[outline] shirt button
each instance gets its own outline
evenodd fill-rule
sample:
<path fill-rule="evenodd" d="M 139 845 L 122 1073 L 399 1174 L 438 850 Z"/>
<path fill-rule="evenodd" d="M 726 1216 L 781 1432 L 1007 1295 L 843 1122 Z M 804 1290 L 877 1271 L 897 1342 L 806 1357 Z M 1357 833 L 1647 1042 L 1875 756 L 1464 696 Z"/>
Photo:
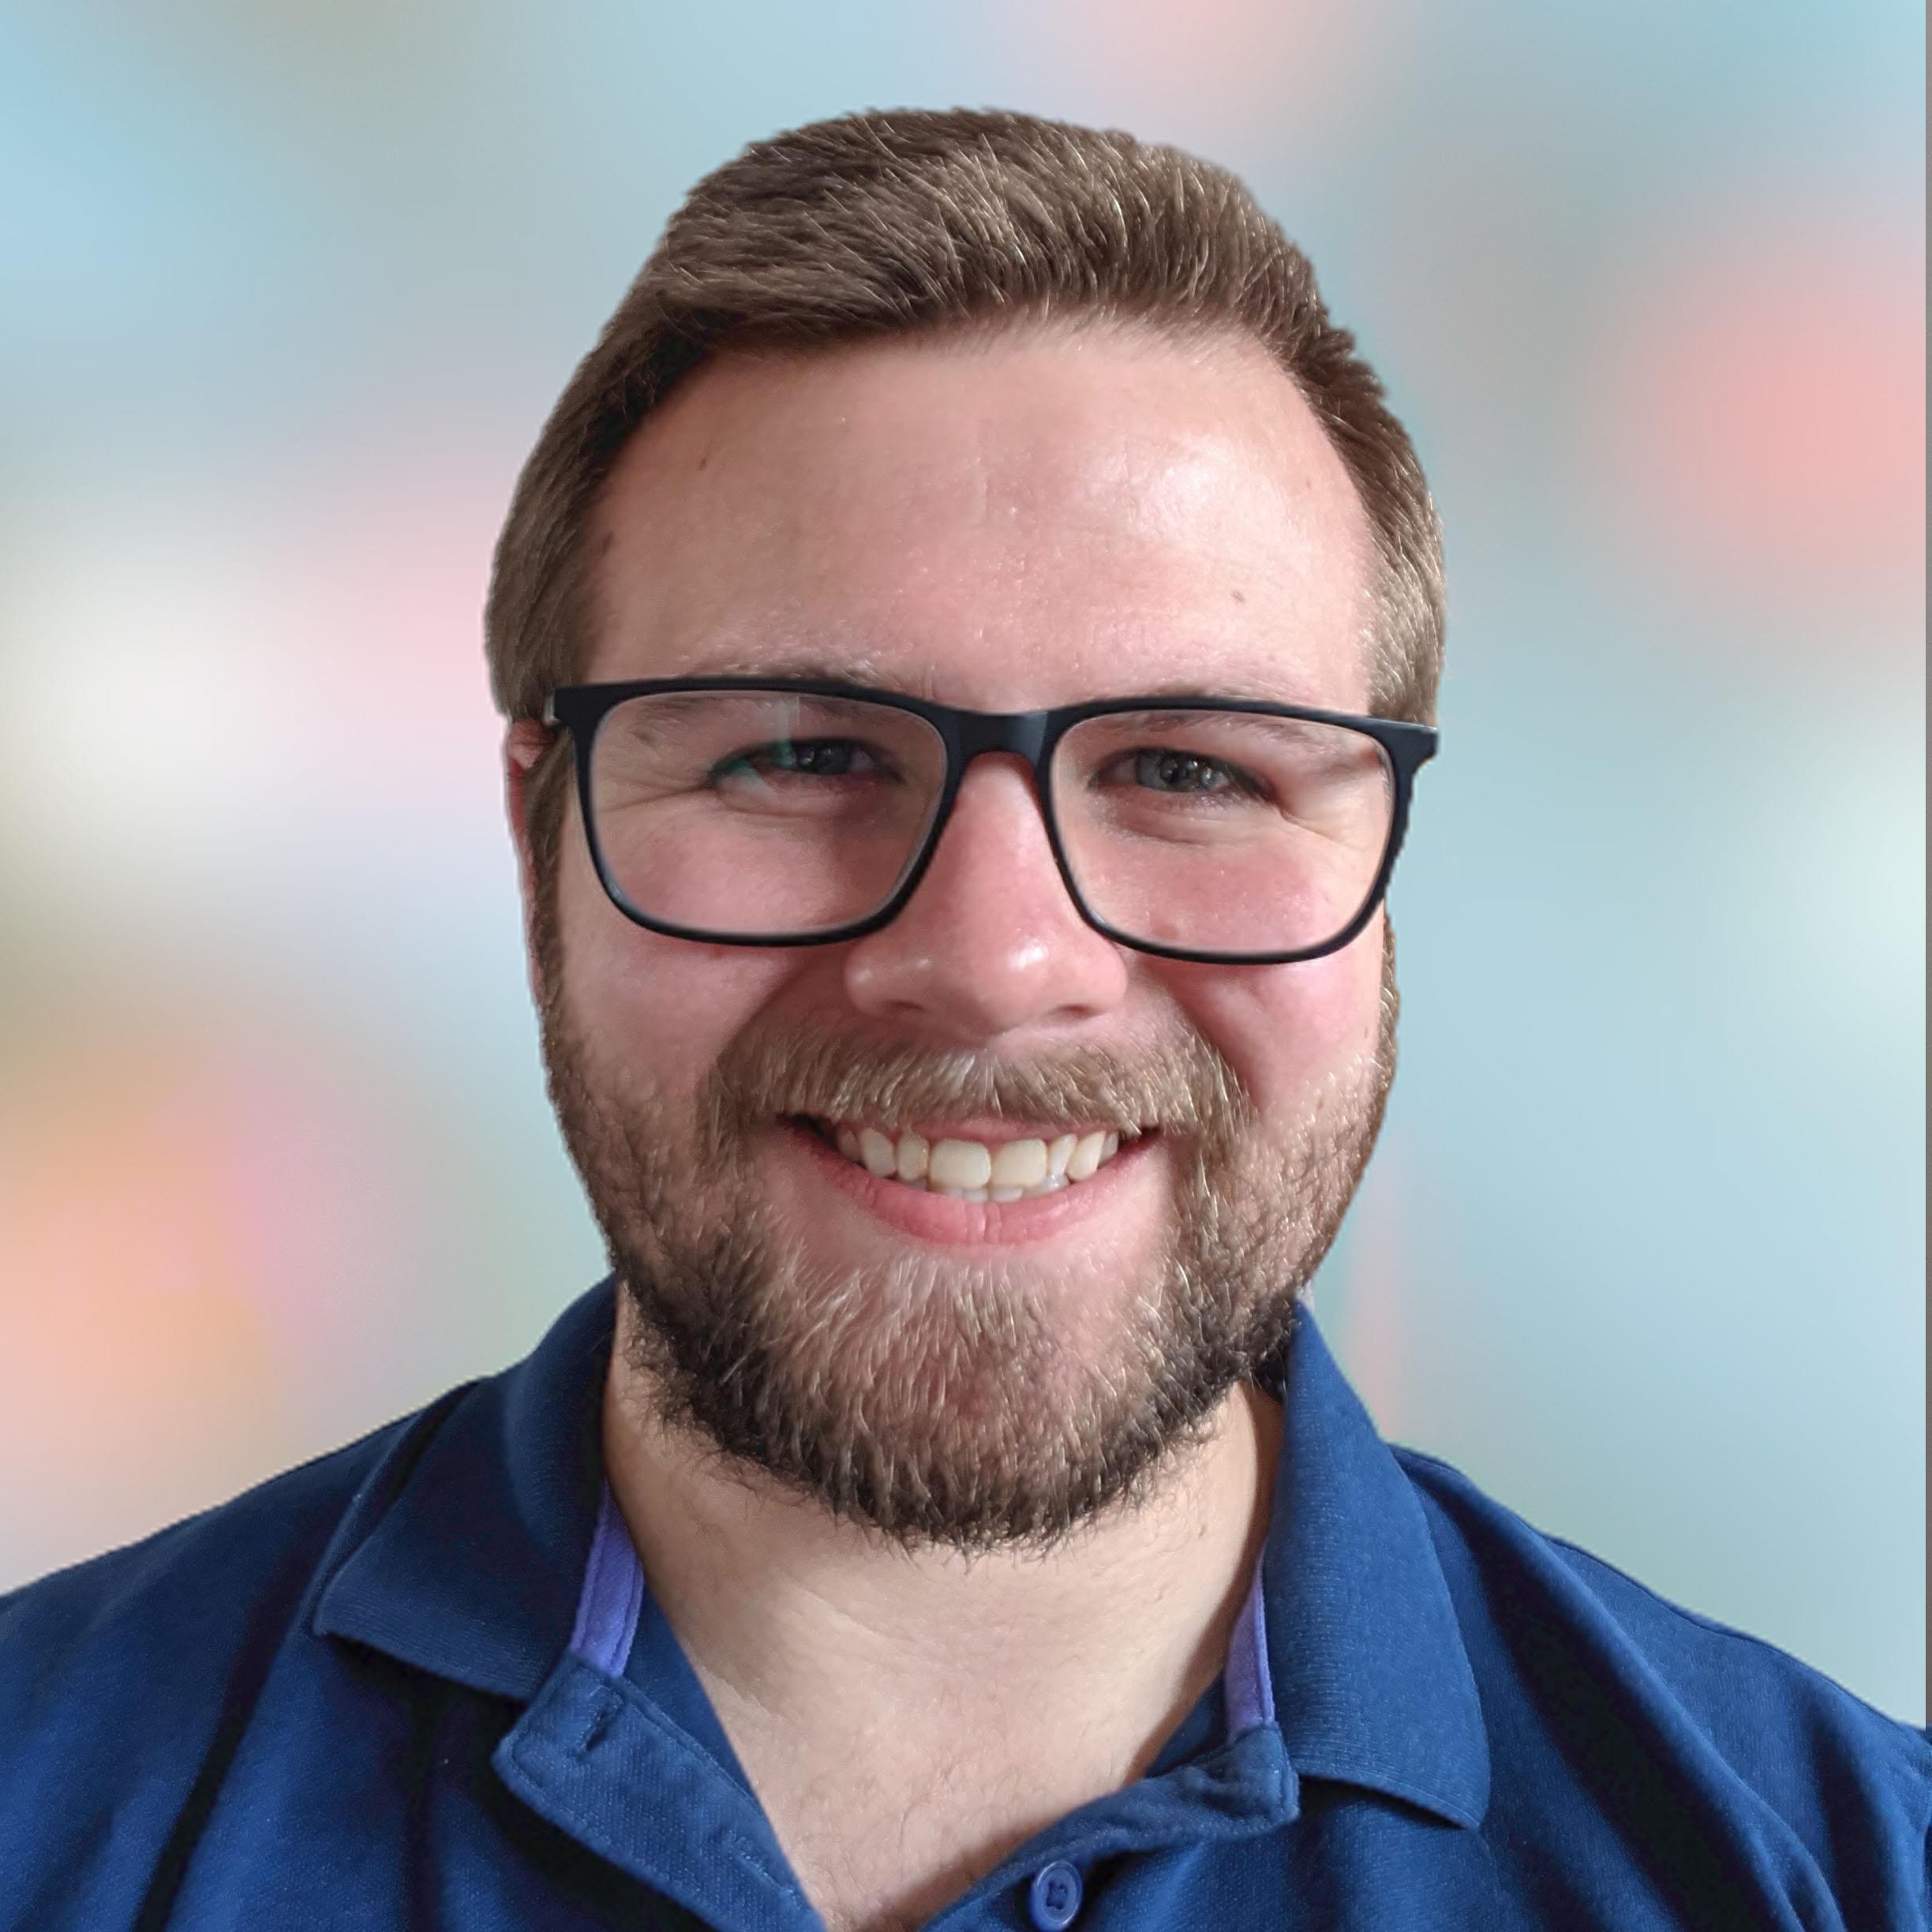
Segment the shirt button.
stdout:
<path fill-rule="evenodd" d="M 1028 1900 L 1030 1916 L 1039 1932 L 1064 1932 L 1078 1915 L 1082 1899 L 1082 1881 L 1077 1869 L 1069 1863 L 1055 1860 L 1041 1869 L 1032 1881 Z"/>

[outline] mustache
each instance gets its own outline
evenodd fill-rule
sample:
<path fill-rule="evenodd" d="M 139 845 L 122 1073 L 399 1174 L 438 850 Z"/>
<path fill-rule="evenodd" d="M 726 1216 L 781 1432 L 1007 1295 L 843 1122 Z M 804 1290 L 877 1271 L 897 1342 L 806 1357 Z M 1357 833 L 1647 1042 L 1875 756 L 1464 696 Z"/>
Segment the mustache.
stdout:
<path fill-rule="evenodd" d="M 1252 1126 L 1258 1114 L 1252 1098 L 1226 1058 L 1196 1035 L 1157 1058 L 1130 1061 L 1113 1050 L 1089 1046 L 1024 1060 L 975 1050 L 944 1054 L 915 1042 L 869 1043 L 822 1032 L 762 1031 L 739 1036 L 715 1064 L 700 1099 L 700 1114 L 715 1146 L 778 1117 L 805 1114 L 829 1120 L 892 1121 L 984 1114 L 1025 1121 L 1079 1121 L 1106 1124 L 1125 1134 L 1156 1126 L 1166 1133 L 1221 1143 Z"/>

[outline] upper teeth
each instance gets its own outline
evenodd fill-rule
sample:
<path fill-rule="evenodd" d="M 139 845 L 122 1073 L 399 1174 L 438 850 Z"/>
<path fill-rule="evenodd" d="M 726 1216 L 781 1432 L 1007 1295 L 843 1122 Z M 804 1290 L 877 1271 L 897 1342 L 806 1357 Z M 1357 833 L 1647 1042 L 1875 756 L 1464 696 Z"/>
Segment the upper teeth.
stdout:
<path fill-rule="evenodd" d="M 957 1198 L 1002 1202 L 1050 1192 L 1088 1178 L 1119 1149 L 1118 1133 L 1101 1131 L 1006 1141 L 996 1146 L 968 1139 L 945 1138 L 932 1143 L 913 1132 L 891 1135 L 870 1126 L 855 1128 L 841 1125 L 836 1129 L 836 1144 L 842 1154 L 882 1178 L 888 1176 Z"/>

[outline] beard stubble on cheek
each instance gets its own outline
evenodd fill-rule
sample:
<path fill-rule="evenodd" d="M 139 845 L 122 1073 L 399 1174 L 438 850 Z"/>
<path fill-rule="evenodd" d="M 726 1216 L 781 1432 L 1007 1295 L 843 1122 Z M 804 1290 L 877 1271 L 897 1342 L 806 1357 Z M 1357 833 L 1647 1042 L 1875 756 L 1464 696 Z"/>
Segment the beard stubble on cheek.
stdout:
<path fill-rule="evenodd" d="M 1138 1067 L 1088 1049 L 1037 1068 L 904 1046 L 879 1051 L 749 1028 L 728 1044 L 691 1104 L 657 1091 L 639 1058 L 626 1062 L 575 1023 L 554 917 L 539 918 L 543 1048 L 552 1099 L 632 1316 L 630 1365 L 664 1424 L 908 1548 L 1047 1547 L 1111 1505 L 1130 1502 L 1174 1456 L 1199 1440 L 1231 1387 L 1259 1373 L 1290 1337 L 1301 1295 L 1331 1243 L 1373 1146 L 1394 1070 L 1393 945 L 1386 942 L 1377 1043 L 1325 1081 L 1286 1137 L 1270 1145 L 1226 1062 L 1197 1037 L 1159 1066 Z M 1115 1117 L 1159 1121 L 1174 1182 L 1169 1236 L 1135 1282 L 1095 1278 L 1058 1255 L 1050 1267 L 1019 1254 L 979 1261 L 917 1248 L 871 1266 L 815 1264 L 777 1224 L 755 1164 L 758 1137 L 785 1114 L 881 1119 L 951 1111 L 1045 1119 Z"/>

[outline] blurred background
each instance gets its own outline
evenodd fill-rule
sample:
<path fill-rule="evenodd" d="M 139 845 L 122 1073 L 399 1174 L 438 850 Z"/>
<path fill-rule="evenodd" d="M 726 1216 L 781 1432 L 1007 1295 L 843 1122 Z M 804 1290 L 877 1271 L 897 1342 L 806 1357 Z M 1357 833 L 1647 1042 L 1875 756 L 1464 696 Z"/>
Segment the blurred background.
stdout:
<path fill-rule="evenodd" d="M 1452 604 L 1443 734 L 1393 896 L 1405 995 L 1402 1062 L 1383 1146 L 1316 1293 L 1320 1319 L 1387 1434 L 1449 1458 L 1539 1526 L 1584 1544 L 1677 1601 L 1779 1643 L 1897 1717 L 1924 1717 L 1923 17 L 1913 0 L 983 0 L 979 6 L 329 0 L 69 0 L 0 13 L 0 654 L 9 698 L 0 777 L 0 1587 L 137 1536 L 518 1357 L 603 1266 L 543 1096 L 479 638 L 489 551 L 534 431 L 689 183 L 754 137 L 859 105 L 1009 105 L 1171 139 L 1234 167 L 1309 253 L 1415 434 L 1446 519 Z"/>

